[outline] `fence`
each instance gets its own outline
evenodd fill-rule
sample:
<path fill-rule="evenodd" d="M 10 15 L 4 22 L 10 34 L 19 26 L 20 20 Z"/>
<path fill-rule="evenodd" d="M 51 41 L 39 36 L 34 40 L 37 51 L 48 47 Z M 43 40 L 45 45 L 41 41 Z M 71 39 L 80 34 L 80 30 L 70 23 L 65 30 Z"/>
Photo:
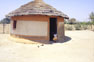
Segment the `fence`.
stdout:
<path fill-rule="evenodd" d="M 0 24 L 0 34 L 9 34 L 10 28 L 10 24 Z"/>

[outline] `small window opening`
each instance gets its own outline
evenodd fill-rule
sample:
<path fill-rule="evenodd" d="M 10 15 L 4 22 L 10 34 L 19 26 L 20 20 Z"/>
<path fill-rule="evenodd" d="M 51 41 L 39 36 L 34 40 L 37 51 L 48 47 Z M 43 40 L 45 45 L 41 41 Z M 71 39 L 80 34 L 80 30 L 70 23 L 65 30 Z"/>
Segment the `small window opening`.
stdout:
<path fill-rule="evenodd" d="M 15 19 L 13 22 L 13 29 L 17 29 L 16 28 L 17 21 Z"/>

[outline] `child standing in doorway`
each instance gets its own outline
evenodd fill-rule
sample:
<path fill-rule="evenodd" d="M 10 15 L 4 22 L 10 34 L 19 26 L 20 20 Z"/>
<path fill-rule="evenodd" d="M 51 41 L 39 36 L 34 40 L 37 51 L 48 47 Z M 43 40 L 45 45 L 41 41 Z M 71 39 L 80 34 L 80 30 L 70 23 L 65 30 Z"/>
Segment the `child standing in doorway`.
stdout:
<path fill-rule="evenodd" d="M 57 40 L 57 34 L 54 34 L 53 41 L 56 42 Z"/>

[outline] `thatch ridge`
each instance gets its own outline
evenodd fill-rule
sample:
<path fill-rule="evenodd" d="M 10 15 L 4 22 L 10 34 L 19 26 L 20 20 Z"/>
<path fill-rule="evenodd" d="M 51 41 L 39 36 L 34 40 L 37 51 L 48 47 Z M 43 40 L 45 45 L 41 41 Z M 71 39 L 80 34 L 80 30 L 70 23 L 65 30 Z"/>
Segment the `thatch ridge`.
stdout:
<path fill-rule="evenodd" d="M 62 12 L 57 10 L 51 6 L 43 2 L 37 2 L 33 1 L 28 3 L 24 5 L 23 5 L 19 8 L 12 12 L 11 12 L 7 15 L 8 17 L 15 16 L 28 15 L 41 15 L 54 16 L 60 16 L 66 18 L 68 18 L 68 16 L 63 13 Z"/>

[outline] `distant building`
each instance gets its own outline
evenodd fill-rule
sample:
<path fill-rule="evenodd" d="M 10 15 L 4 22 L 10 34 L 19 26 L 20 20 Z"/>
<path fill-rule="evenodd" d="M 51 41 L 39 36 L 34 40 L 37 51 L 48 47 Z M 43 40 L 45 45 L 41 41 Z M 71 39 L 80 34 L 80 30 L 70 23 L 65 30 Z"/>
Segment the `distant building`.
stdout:
<path fill-rule="evenodd" d="M 35 0 L 31 2 L 28 2 L 30 3 L 24 5 L 12 12 L 7 15 L 9 17 L 11 17 L 11 29 L 10 33 L 12 37 L 13 36 L 21 38 L 29 39 L 35 41 L 37 41 L 41 43 L 47 43 L 51 41 L 53 41 L 54 34 L 57 34 L 58 40 L 59 41 L 64 41 L 64 35 L 65 37 L 64 32 L 64 19 L 67 19 L 68 17 L 68 16 L 61 12 L 57 10 L 51 6 L 47 4 L 41 0 Z"/>

